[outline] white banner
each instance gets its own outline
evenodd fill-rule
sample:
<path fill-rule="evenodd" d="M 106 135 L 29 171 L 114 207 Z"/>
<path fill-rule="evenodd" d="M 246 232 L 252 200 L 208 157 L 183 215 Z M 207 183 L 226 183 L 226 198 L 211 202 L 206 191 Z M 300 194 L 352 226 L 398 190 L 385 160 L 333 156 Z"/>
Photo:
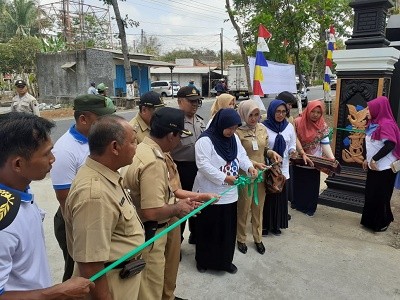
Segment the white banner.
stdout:
<path fill-rule="evenodd" d="M 277 94 L 283 91 L 288 91 L 293 93 L 297 93 L 295 71 L 295 65 L 285 64 L 279 63 L 267 60 L 268 64 L 268 67 L 261 67 L 263 74 L 264 81 L 261 84 L 264 94 Z M 251 81 L 253 85 L 253 81 L 255 62 L 255 57 L 249 57 L 249 62 Z"/>

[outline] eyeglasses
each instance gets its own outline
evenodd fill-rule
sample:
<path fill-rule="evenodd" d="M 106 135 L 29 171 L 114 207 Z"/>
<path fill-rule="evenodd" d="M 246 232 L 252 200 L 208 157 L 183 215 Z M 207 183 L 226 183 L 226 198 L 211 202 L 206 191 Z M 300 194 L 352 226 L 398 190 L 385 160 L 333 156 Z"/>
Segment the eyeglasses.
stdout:
<path fill-rule="evenodd" d="M 286 115 L 287 114 L 287 110 L 276 110 L 275 113 L 277 115 Z"/>

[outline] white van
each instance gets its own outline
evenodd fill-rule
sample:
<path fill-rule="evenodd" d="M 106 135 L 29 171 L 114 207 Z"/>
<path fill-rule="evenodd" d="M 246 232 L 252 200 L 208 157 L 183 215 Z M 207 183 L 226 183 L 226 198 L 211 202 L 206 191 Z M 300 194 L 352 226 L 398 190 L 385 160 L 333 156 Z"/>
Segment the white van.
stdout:
<path fill-rule="evenodd" d="M 163 97 L 171 97 L 172 95 L 176 96 L 178 91 L 180 88 L 180 86 L 178 82 L 174 81 L 160 80 L 162 81 L 155 81 L 151 83 L 151 90 L 158 93 Z"/>

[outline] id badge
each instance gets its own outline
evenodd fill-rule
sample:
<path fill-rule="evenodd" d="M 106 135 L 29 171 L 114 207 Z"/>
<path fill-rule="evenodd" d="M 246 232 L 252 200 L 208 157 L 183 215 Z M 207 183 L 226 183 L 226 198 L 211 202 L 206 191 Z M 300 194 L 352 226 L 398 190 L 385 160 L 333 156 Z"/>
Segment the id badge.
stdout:
<path fill-rule="evenodd" d="M 254 151 L 260 150 L 259 149 L 258 145 L 257 140 L 252 140 L 252 146 Z"/>

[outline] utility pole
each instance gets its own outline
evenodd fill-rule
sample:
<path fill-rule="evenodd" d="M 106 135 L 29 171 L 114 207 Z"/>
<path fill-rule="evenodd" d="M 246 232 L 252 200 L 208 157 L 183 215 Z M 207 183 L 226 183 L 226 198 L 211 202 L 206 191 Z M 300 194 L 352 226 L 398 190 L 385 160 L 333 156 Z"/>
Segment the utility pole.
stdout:
<path fill-rule="evenodd" d="M 223 28 L 221 28 L 220 38 L 221 50 L 221 78 L 223 78 L 224 65 L 223 62 Z"/>

